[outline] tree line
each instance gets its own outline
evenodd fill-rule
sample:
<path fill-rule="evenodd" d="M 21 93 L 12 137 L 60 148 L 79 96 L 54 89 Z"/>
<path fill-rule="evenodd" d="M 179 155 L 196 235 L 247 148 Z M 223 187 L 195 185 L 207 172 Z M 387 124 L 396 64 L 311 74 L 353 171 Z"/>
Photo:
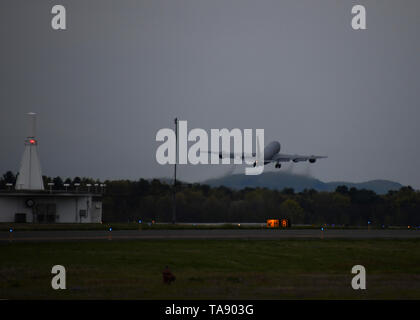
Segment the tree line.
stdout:
<path fill-rule="evenodd" d="M 264 222 L 270 218 L 279 218 L 288 217 L 293 224 L 317 224 L 356 225 L 365 226 L 369 223 L 376 226 L 400 225 L 405 226 L 420 226 L 420 192 L 408 186 L 396 191 L 391 191 L 384 195 L 380 195 L 371 190 L 351 188 L 340 186 L 333 192 L 319 192 L 312 189 L 296 193 L 292 188 L 287 188 L 280 191 L 263 188 L 245 188 L 241 190 L 234 190 L 224 187 L 211 187 L 207 185 L 196 183 L 192 184 L 179 182 L 176 186 L 176 216 L 178 222 Z M 146 221 L 168 222 L 172 221 L 173 195 L 173 184 L 157 179 L 149 180 L 141 179 L 136 181 L 126 180 L 103 181 L 106 185 L 106 191 L 103 196 L 103 222 L 134 222 L 139 220 Z M 44 181 L 51 181 L 55 183 L 53 188 L 59 190 L 63 188 L 60 182 L 72 184 L 80 183 L 81 187 L 87 184 L 101 183 L 97 180 L 78 177 L 64 180 L 59 177 L 54 178 L 44 177 Z M 14 175 L 10 172 L 3 175 L 0 179 L 0 189 L 4 189 L 7 183 L 14 183 L 13 179 Z"/>
<path fill-rule="evenodd" d="M 85 177 L 81 177 L 67 178 L 64 179 L 58 176 L 53 178 L 53 177 L 44 176 L 42 176 L 43 180 L 44 188 L 49 189 L 48 183 L 54 184 L 51 187 L 52 190 L 64 190 L 67 188 L 68 191 L 71 191 L 75 189 L 75 185 L 79 184 L 82 191 L 86 191 L 87 189 L 86 185 L 90 184 L 93 186 L 90 191 L 95 191 L 94 185 L 103 183 L 98 179 L 94 179 Z M 17 179 L 17 175 L 10 171 L 5 172 L 0 178 L 0 190 L 10 189 L 10 185 L 15 185 Z"/>

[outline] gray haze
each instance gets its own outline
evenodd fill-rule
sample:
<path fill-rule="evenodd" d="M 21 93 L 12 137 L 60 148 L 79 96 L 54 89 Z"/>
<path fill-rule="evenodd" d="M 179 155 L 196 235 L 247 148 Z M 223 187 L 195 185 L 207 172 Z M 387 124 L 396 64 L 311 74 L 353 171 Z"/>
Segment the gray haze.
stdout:
<path fill-rule="evenodd" d="M 285 169 L 310 174 L 324 181 L 343 180 L 355 182 L 373 179 L 389 179 L 420 188 L 419 108 L 420 84 L 420 2 L 416 0 L 397 1 L 277 0 L 166 0 L 131 1 L 30 1 L 2 0 L 0 6 L 0 172 L 18 169 L 26 133 L 25 112 L 38 112 L 38 133 L 43 174 L 54 176 L 87 176 L 97 178 L 128 178 L 132 179 L 169 176 L 173 168 L 158 165 L 155 159 L 156 148 L 155 135 L 160 128 L 172 126 L 175 115 L 189 122 L 189 128 L 264 128 L 266 141 L 280 140 L 283 152 L 328 155 L 328 159 L 310 166 L 301 163 Z M 179 173 L 181 179 L 197 181 L 231 172 L 231 166 L 202 166 L 181 166 Z M 51 7 L 59 2 L 67 8 L 67 31 L 53 31 L 51 27 Z M 351 30 L 351 6 L 362 3 L 367 9 L 367 31 Z"/>

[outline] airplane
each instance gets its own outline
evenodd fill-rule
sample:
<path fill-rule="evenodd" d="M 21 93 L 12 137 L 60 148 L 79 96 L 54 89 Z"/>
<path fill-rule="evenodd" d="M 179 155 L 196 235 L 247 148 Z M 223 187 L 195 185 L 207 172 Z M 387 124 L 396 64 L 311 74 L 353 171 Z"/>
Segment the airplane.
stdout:
<path fill-rule="evenodd" d="M 271 141 L 264 149 L 264 156 L 263 160 L 265 165 L 272 163 L 275 163 L 275 168 L 281 168 L 281 162 L 287 162 L 292 161 L 296 163 L 299 162 L 308 161 L 311 163 L 315 163 L 317 159 L 327 158 L 327 156 L 320 156 L 312 155 L 308 156 L 306 155 L 290 154 L 286 154 L 280 153 L 281 146 L 278 141 Z M 244 160 L 246 158 L 251 159 L 255 159 L 256 154 L 249 155 L 234 153 L 219 152 L 219 158 L 222 159 L 226 157 L 233 159 L 240 157 Z M 254 160 L 253 167 L 257 165 L 258 160 Z M 259 145 L 258 138 L 257 141 L 257 150 L 260 150 Z"/>

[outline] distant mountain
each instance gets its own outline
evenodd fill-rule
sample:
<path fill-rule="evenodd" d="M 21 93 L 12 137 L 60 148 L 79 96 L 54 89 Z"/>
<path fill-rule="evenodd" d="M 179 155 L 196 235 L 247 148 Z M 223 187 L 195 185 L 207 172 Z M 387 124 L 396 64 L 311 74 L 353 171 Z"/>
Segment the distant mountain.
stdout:
<path fill-rule="evenodd" d="M 345 185 L 349 188 L 354 187 L 358 189 L 366 189 L 371 190 L 379 194 L 385 194 L 390 190 L 398 190 L 403 186 L 399 183 L 385 180 L 373 180 L 359 183 L 341 182 L 323 182 L 315 178 L 303 175 L 294 174 L 283 172 L 265 172 L 260 175 L 252 176 L 251 175 L 237 174 L 215 179 L 210 179 L 202 182 L 203 184 L 207 184 L 213 187 L 218 186 L 225 186 L 234 189 L 242 189 L 246 187 L 265 187 L 271 189 L 281 190 L 285 188 L 293 188 L 296 192 L 300 192 L 306 189 L 314 189 L 318 191 L 334 191 L 338 185 Z"/>

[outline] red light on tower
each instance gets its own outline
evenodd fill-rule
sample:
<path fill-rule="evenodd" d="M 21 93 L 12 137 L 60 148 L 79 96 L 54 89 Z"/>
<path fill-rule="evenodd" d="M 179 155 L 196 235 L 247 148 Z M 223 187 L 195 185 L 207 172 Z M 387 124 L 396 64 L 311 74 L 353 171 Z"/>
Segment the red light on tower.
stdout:
<path fill-rule="evenodd" d="M 30 138 L 29 143 L 33 145 L 34 143 L 35 145 L 36 141 L 35 139 L 31 139 Z"/>

